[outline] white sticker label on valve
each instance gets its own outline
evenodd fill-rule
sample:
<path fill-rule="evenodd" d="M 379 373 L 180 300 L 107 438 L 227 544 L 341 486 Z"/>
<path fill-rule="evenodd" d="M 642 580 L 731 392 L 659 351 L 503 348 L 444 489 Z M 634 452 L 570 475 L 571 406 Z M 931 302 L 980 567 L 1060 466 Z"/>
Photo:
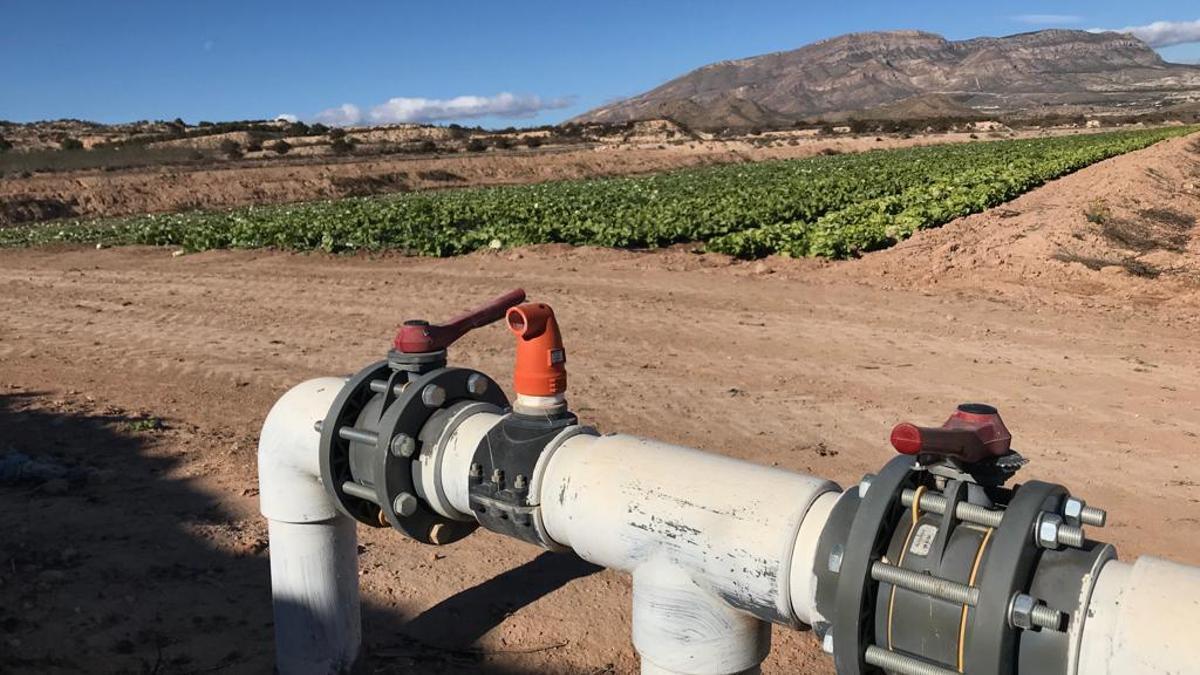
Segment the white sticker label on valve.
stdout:
<path fill-rule="evenodd" d="M 928 555 L 937 533 L 937 526 L 927 523 L 919 526 L 914 535 L 909 550 L 910 555 L 923 556 Z"/>

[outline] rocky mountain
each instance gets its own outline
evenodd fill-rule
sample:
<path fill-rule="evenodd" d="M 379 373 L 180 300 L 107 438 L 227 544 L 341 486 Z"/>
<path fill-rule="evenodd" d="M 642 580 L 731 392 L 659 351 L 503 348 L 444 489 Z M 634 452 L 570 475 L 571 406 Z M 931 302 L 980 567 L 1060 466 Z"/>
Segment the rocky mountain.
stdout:
<path fill-rule="evenodd" d="M 666 117 L 697 128 L 711 128 L 765 125 L 819 116 L 830 118 L 865 113 L 877 108 L 957 115 L 978 111 L 987 114 L 1037 111 L 1084 112 L 1142 109 L 1200 99 L 1200 66 L 1167 63 L 1148 45 L 1127 34 L 1060 30 L 1048 30 L 996 38 L 984 37 L 953 42 L 929 32 L 903 31 L 850 34 L 807 45 L 799 49 L 707 65 L 640 95 L 590 111 L 573 121 L 619 122 Z"/>

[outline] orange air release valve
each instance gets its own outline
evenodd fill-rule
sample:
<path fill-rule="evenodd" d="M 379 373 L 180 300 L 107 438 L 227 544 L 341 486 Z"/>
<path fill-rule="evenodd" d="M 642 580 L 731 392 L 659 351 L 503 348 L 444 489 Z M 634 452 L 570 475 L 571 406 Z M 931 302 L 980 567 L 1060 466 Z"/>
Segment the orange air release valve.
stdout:
<path fill-rule="evenodd" d="M 514 389 L 519 395 L 535 397 L 549 397 L 563 395 L 566 390 L 566 358 L 561 336 L 552 307 L 543 303 L 527 303 L 508 309 L 506 317 L 509 329 L 517 338 L 517 348 L 514 375 Z"/>

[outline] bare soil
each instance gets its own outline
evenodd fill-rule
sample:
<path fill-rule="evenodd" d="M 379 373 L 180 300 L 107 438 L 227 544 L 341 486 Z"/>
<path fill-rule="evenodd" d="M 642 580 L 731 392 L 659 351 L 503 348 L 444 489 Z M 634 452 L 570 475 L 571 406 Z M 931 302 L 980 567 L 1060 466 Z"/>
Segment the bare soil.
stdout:
<path fill-rule="evenodd" d="M 69 485 L 0 487 L 0 670 L 10 672 L 270 673 L 272 656 L 266 532 L 257 508 L 254 444 L 267 409 L 286 388 L 310 376 L 350 373 L 382 355 L 397 324 L 407 317 L 438 319 L 518 284 L 557 308 L 571 355 L 571 402 L 582 418 L 604 430 L 640 434 L 851 483 L 889 459 L 888 429 L 902 419 L 937 424 L 964 399 L 997 404 L 1030 464 L 1024 477 L 1060 481 L 1110 512 L 1110 525 L 1096 535 L 1118 545 L 1125 559 L 1148 552 L 1200 564 L 1200 469 L 1193 460 L 1200 437 L 1200 306 L 1191 276 L 1164 272 L 1152 278 L 1056 259 L 1063 250 L 1084 257 L 1126 256 L 1167 269 L 1194 267 L 1197 239 L 1186 218 L 1200 215 L 1193 179 L 1198 150 L 1184 138 L 1095 166 L 998 209 L 924 234 L 890 251 L 845 264 L 776 260 L 742 263 L 678 248 L 651 253 L 546 246 L 445 260 L 224 251 L 178 257 L 153 248 L 0 250 L 0 448 L 49 455 L 88 476 Z M 372 672 L 633 673 L 638 664 L 630 643 L 629 578 L 483 532 L 443 549 L 420 546 L 390 531 L 361 529 L 359 558 Z M 512 362 L 511 337 L 492 326 L 456 344 L 451 359 L 505 379 Z M 766 673 L 832 671 L 809 634 L 776 629 Z M 1084 212 L 1099 198 L 1121 226 L 1107 233 Z"/>

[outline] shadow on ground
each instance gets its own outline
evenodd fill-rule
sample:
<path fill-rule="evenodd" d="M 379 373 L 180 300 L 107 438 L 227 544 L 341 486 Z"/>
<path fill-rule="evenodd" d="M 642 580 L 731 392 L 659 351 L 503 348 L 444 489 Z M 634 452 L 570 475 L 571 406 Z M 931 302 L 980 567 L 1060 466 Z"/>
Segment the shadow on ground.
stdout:
<path fill-rule="evenodd" d="M 0 394 L 0 460 L 18 453 L 63 470 L 65 478 L 50 482 L 41 477 L 7 477 L 0 485 L 0 673 L 270 673 L 274 665 L 268 565 L 260 521 L 236 514 L 219 497 L 194 487 L 195 478 L 213 473 L 218 460 L 187 455 L 198 448 L 153 420 L 97 411 L 92 406 L 54 400 L 48 394 L 24 392 Z M 366 672 L 521 673 L 473 644 L 517 609 L 598 568 L 570 556 L 543 554 L 526 564 L 441 602 L 408 622 L 394 612 L 364 602 L 364 631 L 371 647 Z"/>

